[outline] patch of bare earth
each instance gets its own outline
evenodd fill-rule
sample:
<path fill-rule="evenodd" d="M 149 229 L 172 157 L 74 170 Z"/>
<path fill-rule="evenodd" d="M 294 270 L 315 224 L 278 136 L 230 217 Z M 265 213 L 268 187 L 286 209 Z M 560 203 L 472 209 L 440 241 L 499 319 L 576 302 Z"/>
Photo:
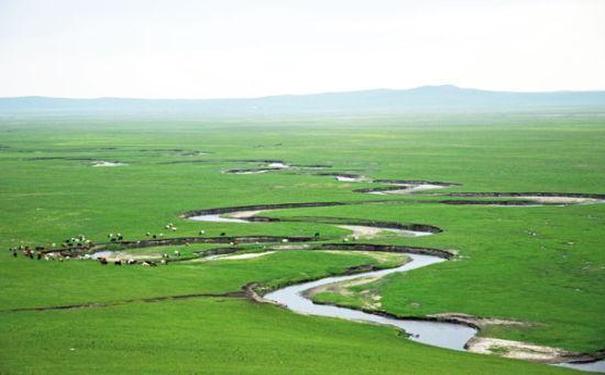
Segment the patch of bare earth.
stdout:
<path fill-rule="evenodd" d="M 496 355 L 507 358 L 518 359 L 551 364 L 566 362 L 570 361 L 595 360 L 592 356 L 580 353 L 569 351 L 559 348 L 533 344 L 518 341 L 485 337 L 475 336 L 466 345 L 467 350 L 475 353 Z M 459 313 L 443 313 L 431 315 L 428 317 L 444 319 L 483 328 L 492 325 L 521 326 L 530 326 L 531 323 L 521 321 L 497 318 L 490 318 L 476 317 L 471 315 Z"/>
<path fill-rule="evenodd" d="M 353 232 L 350 236 L 356 238 L 360 238 L 369 239 L 374 238 L 386 232 L 408 237 L 413 237 L 425 235 L 430 235 L 430 232 L 419 232 L 400 229 L 390 228 L 383 228 L 366 226 L 356 225 L 338 225 L 337 227 L 344 229 L 349 230 Z"/>
<path fill-rule="evenodd" d="M 264 211 L 262 210 L 253 210 L 249 211 L 241 211 L 224 214 L 223 216 L 232 218 L 243 219 L 247 219 L 260 213 Z"/>
<path fill-rule="evenodd" d="M 473 337 L 467 344 L 467 350 L 471 352 L 483 354 L 493 354 L 507 358 L 527 360 L 536 362 L 549 363 L 560 363 L 578 358 L 580 354 L 552 347 L 530 344 L 518 341 L 491 338 L 481 337 Z"/>
<path fill-rule="evenodd" d="M 410 261 L 410 258 L 406 254 L 398 253 L 394 253 L 375 251 L 353 251 L 331 250 L 322 250 L 321 252 L 330 254 L 347 255 L 364 255 L 375 259 L 382 264 L 391 262 L 398 265 L 402 265 Z"/>
<path fill-rule="evenodd" d="M 428 315 L 429 317 L 450 320 L 474 326 L 481 328 L 492 325 L 522 326 L 529 326 L 531 323 L 515 320 L 496 318 L 491 318 L 477 317 L 472 315 L 460 313 L 441 313 L 439 314 Z"/>
<path fill-rule="evenodd" d="M 538 203 L 547 204 L 586 204 L 599 203 L 604 201 L 595 198 L 577 197 L 555 196 L 520 196 L 516 198 L 524 199 L 534 201 Z"/>

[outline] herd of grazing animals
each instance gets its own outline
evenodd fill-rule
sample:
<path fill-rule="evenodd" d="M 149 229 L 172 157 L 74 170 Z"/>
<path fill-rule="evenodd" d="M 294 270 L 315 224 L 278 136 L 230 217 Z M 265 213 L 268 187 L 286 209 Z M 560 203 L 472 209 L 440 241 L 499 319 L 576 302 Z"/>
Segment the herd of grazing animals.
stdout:
<path fill-rule="evenodd" d="M 60 262 L 71 259 L 96 259 L 100 265 L 106 265 L 112 262 L 115 266 L 140 264 L 147 267 L 154 267 L 158 264 L 153 260 L 148 259 L 142 260 L 138 260 L 131 258 L 123 259 L 119 257 L 110 260 L 107 256 L 91 255 L 95 244 L 83 234 L 78 236 L 69 238 L 62 242 L 59 249 L 56 243 L 52 243 L 48 249 L 43 246 L 37 246 L 32 249 L 29 245 L 24 245 L 8 248 L 14 258 L 17 258 L 20 251 L 24 257 L 32 259 L 51 261 L 56 260 Z M 107 237 L 110 243 L 118 243 L 124 240 L 124 236 L 120 233 L 109 233 Z M 168 264 L 171 258 L 169 254 L 163 253 L 161 257 L 160 263 L 164 265 Z M 162 238 L 164 233 L 153 234 L 150 232 L 146 232 L 146 237 L 150 237 L 154 239 Z M 177 228 L 173 223 L 169 223 L 163 227 L 174 232 Z M 174 257 L 178 259 L 182 256 L 179 250 L 174 250 Z M 199 230 L 200 237 L 205 234 L 205 230 Z M 320 235 L 318 231 L 314 236 L 317 240 Z M 221 232 L 220 236 L 225 237 L 227 232 Z M 230 246 L 235 246 L 236 242 L 229 242 Z M 282 242 L 287 243 L 288 239 L 283 239 Z"/>
<path fill-rule="evenodd" d="M 102 265 L 106 265 L 110 262 L 108 258 L 104 256 L 93 257 L 89 254 L 83 254 L 75 255 L 73 250 L 78 250 L 82 252 L 90 251 L 95 245 L 92 241 L 88 239 L 83 235 L 78 235 L 67 239 L 61 243 L 61 249 L 57 249 L 57 243 L 52 243 L 49 249 L 43 246 L 37 246 L 33 249 L 27 245 L 20 245 L 16 247 L 12 247 L 8 249 L 13 257 L 17 258 L 20 251 L 23 256 L 33 259 L 50 261 L 55 260 L 62 262 L 71 258 L 82 259 L 95 259 Z M 113 260 L 114 265 L 120 265 L 124 264 L 131 265 L 139 264 L 137 260 L 132 258 L 124 259 L 117 258 Z M 120 233 L 109 233 L 107 236 L 110 242 L 115 243 L 123 240 L 124 236 Z M 142 266 L 158 266 L 153 260 L 145 260 L 140 262 Z M 154 239 L 163 237 L 164 233 L 154 234 L 147 232 L 146 236 Z M 167 264 L 170 258 L 168 254 L 163 254 L 161 264 Z M 173 223 L 169 223 L 164 227 L 172 231 L 178 230 Z M 182 255 L 179 250 L 174 250 L 174 256 L 178 258 Z M 200 230 L 200 235 L 204 234 L 205 230 Z"/>

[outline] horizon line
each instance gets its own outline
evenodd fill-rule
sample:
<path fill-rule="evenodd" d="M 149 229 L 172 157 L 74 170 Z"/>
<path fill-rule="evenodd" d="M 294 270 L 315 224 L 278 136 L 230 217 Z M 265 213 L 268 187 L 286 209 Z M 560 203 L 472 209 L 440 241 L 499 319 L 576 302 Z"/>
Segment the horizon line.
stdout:
<path fill-rule="evenodd" d="M 533 91 L 495 90 L 470 87 L 463 87 L 452 84 L 439 84 L 435 85 L 424 85 L 405 88 L 374 88 L 350 90 L 301 93 L 288 93 L 252 96 L 217 97 L 199 98 L 169 97 L 139 97 L 117 96 L 74 97 L 61 96 L 35 95 L 0 96 L 0 99 L 25 99 L 29 98 L 52 99 L 79 100 L 101 100 L 106 99 L 129 100 L 158 100 L 191 101 L 234 100 L 245 100 L 264 99 L 280 97 L 297 97 L 323 95 L 332 95 L 354 93 L 359 93 L 377 91 L 410 91 L 427 88 L 450 88 L 460 90 L 466 90 L 518 94 L 536 94 L 559 93 L 592 93 L 605 92 L 605 89 L 587 90 L 562 89 L 542 91 Z"/>

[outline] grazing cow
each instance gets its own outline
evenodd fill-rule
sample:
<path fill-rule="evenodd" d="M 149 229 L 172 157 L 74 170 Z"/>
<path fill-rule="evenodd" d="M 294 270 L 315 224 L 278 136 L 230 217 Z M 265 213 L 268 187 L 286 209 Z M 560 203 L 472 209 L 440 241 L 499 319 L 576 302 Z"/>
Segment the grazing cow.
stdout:
<path fill-rule="evenodd" d="M 101 265 L 107 265 L 108 263 L 107 259 L 103 257 L 102 257 L 98 258 L 98 259 Z"/>
<path fill-rule="evenodd" d="M 114 262 L 114 265 L 119 266 L 123 265 L 122 264 L 122 261 L 120 259 L 116 259 Z"/>
<path fill-rule="evenodd" d="M 131 258 L 127 260 L 127 264 L 130 265 L 136 264 L 138 262 L 134 259 Z"/>
<path fill-rule="evenodd" d="M 320 237 L 320 233 L 318 232 L 317 231 L 314 235 L 314 236 L 316 239 Z"/>

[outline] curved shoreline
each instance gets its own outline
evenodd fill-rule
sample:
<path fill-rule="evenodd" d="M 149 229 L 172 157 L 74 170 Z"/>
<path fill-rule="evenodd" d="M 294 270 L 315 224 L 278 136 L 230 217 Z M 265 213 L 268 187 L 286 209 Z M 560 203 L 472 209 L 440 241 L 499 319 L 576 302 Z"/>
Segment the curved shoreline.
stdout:
<path fill-rule="evenodd" d="M 450 252 L 443 252 L 438 255 L 432 255 L 435 250 L 444 251 L 437 249 L 410 248 L 413 252 L 400 248 L 396 252 L 407 253 L 412 259 L 409 263 L 393 268 L 380 270 L 370 269 L 365 272 L 326 277 L 316 280 L 305 281 L 292 285 L 286 286 L 262 295 L 257 294 L 254 283 L 245 287 L 246 295 L 253 301 L 275 304 L 299 314 L 329 317 L 397 327 L 405 330 L 411 340 L 443 348 L 461 351 L 468 350 L 471 342 L 477 338 L 477 334 L 481 331 L 482 326 L 478 321 L 485 319 L 461 314 L 444 314 L 429 316 L 401 316 L 383 311 L 352 307 L 329 303 L 314 302 L 309 295 L 312 290 L 320 287 L 368 277 L 382 277 L 392 273 L 405 272 L 443 261 L 452 256 Z M 600 351 L 593 353 L 578 353 L 562 351 L 544 360 L 538 360 L 534 358 L 526 358 L 538 362 L 588 371 L 599 370 L 604 363 L 605 351 Z M 382 251 L 391 251 L 381 245 L 365 244 L 377 248 L 382 247 Z M 328 249 L 335 244 L 326 244 Z M 420 260 L 420 264 L 412 264 Z"/>
<path fill-rule="evenodd" d="M 549 197 L 561 197 L 578 198 L 582 198 L 605 199 L 605 194 L 589 193 L 572 193 L 550 192 L 460 192 L 456 193 L 451 193 L 445 194 L 446 196 L 457 197 L 519 197 L 526 196 Z"/>
<path fill-rule="evenodd" d="M 454 205 L 478 205 L 501 206 L 558 206 L 581 205 L 596 204 L 605 203 L 605 194 L 581 193 L 538 192 L 461 192 L 459 193 L 450 193 L 445 195 L 446 197 L 463 198 L 505 198 L 501 200 L 487 199 L 458 199 L 440 200 L 438 203 Z"/>
<path fill-rule="evenodd" d="M 412 260 L 404 265 L 389 269 L 365 272 L 353 275 L 334 276 L 297 284 L 278 289 L 264 295 L 263 299 L 272 301 L 287 308 L 292 311 L 303 314 L 339 318 L 394 326 L 404 330 L 408 333 L 411 340 L 439 347 L 456 350 L 464 350 L 466 342 L 477 333 L 477 329 L 466 325 L 442 321 L 421 319 L 395 319 L 388 315 L 324 304 L 316 304 L 304 294 L 315 287 L 366 277 L 382 277 L 392 273 L 403 272 L 441 262 L 446 260 L 439 256 L 414 253 L 407 253 Z"/>
<path fill-rule="evenodd" d="M 180 216 L 189 220 L 211 222 L 231 222 L 238 223 L 261 222 L 296 222 L 330 224 L 340 226 L 347 225 L 405 232 L 409 232 L 410 235 L 427 235 L 440 233 L 444 230 L 434 225 L 414 223 L 404 223 L 353 218 L 322 216 L 293 216 L 278 218 L 263 216 L 259 216 L 258 214 L 265 211 L 270 211 L 280 209 L 286 209 L 312 207 L 322 207 L 346 205 L 354 203 L 336 202 L 306 202 L 302 203 L 291 203 L 227 207 L 190 211 L 184 213 Z M 363 201 L 358 204 L 375 203 L 375 201 Z M 221 214 L 230 214 L 227 216 L 221 216 Z"/>

